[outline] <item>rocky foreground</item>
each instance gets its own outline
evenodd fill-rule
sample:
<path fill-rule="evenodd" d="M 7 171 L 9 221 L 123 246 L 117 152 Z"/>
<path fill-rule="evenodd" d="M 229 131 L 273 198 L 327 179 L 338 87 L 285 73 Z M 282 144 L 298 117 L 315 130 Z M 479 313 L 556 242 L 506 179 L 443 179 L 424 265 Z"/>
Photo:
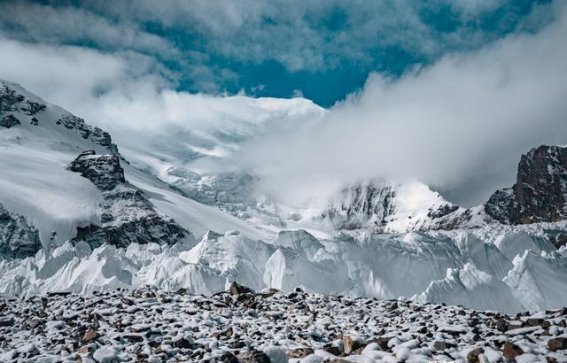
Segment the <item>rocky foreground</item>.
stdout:
<path fill-rule="evenodd" d="M 0 362 L 108 362 L 123 361 L 174 362 L 197 361 L 222 362 L 347 362 L 398 361 L 415 362 L 447 361 L 470 362 L 567 362 L 567 309 L 511 316 L 490 312 L 479 312 L 459 307 L 427 304 L 421 305 L 408 301 L 387 301 L 305 293 L 299 289 L 291 293 L 272 291 L 256 294 L 234 283 L 230 290 L 211 297 L 188 295 L 183 289 L 176 292 L 164 292 L 149 288 L 132 291 L 118 291 L 88 295 L 57 293 L 23 299 L 0 300 Z"/>

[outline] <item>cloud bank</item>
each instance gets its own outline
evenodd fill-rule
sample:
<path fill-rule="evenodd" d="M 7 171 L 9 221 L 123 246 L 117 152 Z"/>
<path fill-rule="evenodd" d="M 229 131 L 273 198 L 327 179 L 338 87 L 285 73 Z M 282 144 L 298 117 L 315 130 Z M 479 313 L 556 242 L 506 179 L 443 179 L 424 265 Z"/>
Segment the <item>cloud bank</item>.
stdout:
<path fill-rule="evenodd" d="M 416 178 L 445 192 L 454 200 L 468 205 L 483 202 L 495 188 L 513 184 L 518 157 L 532 147 L 542 144 L 567 144 L 567 48 L 562 45 L 567 34 L 567 19 L 566 6 L 556 8 L 556 19 L 552 25 L 533 35 L 510 36 L 477 52 L 449 55 L 429 67 L 418 69 L 398 79 L 388 79 L 378 74 L 371 74 L 362 91 L 334 107 L 323 120 L 285 135 L 279 134 L 250 145 L 240 155 L 244 164 L 254 170 L 261 170 L 266 177 L 265 187 L 271 191 L 286 189 L 295 198 L 301 185 L 335 184 L 372 177 Z"/>
<path fill-rule="evenodd" d="M 496 0 L 396 0 L 373 1 L 359 0 L 276 0 L 270 1 L 242 0 L 226 2 L 213 1 L 93 0 L 60 1 L 54 0 L 0 1 L 0 32 L 8 39 L 46 45 L 83 47 L 108 53 L 127 52 L 148 56 L 170 71 L 167 78 L 178 89 L 219 94 L 225 92 L 236 93 L 241 89 L 263 96 L 291 97 L 298 89 L 320 104 L 328 106 L 361 86 L 370 71 L 398 75 L 415 65 L 428 64 L 448 52 L 476 49 L 506 34 L 539 28 L 544 22 L 526 16 L 536 8 L 541 8 L 544 14 L 550 12 L 545 0 L 508 1 Z"/>

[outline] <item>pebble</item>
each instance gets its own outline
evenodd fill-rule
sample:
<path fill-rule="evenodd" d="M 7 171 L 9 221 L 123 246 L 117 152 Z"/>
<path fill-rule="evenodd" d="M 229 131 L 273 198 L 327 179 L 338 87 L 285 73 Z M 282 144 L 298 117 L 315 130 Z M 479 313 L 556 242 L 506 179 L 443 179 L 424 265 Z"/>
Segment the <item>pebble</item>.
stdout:
<path fill-rule="evenodd" d="M 504 361 L 531 362 L 535 361 L 567 362 L 567 330 L 565 326 L 565 309 L 511 316 L 434 304 L 419 304 L 409 301 L 390 301 L 306 293 L 299 288 L 290 294 L 274 291 L 255 293 L 245 287 L 233 285 L 232 291 L 211 296 L 191 295 L 185 289 L 174 292 L 159 291 L 152 287 L 128 291 L 124 290 L 85 295 L 69 294 L 52 294 L 37 298 L 0 300 L 0 361 L 5 362 L 140 362 L 173 362 L 190 361 L 215 362 L 350 362 L 373 361 L 394 362 L 402 360 L 409 362 L 433 361 L 486 362 Z"/>

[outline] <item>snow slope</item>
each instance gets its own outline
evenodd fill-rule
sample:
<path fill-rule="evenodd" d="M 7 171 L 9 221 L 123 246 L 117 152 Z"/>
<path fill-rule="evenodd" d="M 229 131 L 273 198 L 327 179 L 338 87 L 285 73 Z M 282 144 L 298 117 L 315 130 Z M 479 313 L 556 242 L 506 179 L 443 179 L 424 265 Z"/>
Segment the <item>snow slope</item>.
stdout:
<path fill-rule="evenodd" d="M 118 152 L 113 144 L 101 143 L 91 137 L 98 130 L 87 125 L 81 127 L 81 121 L 59 107 L 52 105 L 29 93 L 17 85 L 0 81 L 0 89 L 9 89 L 26 98 L 12 106 L 12 110 L 3 112 L 14 116 L 21 121 L 19 125 L 9 128 L 0 128 L 0 167 L 3 172 L 0 181 L 0 201 L 7 210 L 23 216 L 38 229 L 44 247 L 61 244 L 75 236 L 77 227 L 100 223 L 100 214 L 99 205 L 102 200 L 101 192 L 88 180 L 75 173 L 66 170 L 66 166 L 84 150 L 93 150 L 101 154 Z M 194 234 L 200 236 L 210 229 L 219 231 L 238 230 L 252 238 L 264 238 L 265 233 L 217 209 L 206 206 L 185 197 L 165 183 L 146 173 L 139 171 L 126 162 L 122 162 L 127 181 L 143 191 L 159 212 L 171 217 Z M 32 116 L 22 110 L 22 104 L 30 100 L 46 107 Z M 85 133 L 91 134 L 85 138 Z"/>

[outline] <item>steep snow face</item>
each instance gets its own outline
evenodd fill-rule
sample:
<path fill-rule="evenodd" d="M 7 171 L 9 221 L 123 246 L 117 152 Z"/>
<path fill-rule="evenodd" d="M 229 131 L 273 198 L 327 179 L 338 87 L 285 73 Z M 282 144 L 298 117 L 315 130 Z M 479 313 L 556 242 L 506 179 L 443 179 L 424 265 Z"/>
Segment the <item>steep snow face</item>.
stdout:
<path fill-rule="evenodd" d="M 409 180 L 402 182 L 380 181 L 371 181 L 353 184 L 346 187 L 329 203 L 329 207 L 322 212 L 323 218 L 330 219 L 338 229 L 353 229 L 368 228 L 376 231 L 388 233 L 403 233 L 416 230 L 449 229 L 460 227 L 471 227 L 483 225 L 488 219 L 480 207 L 469 209 L 461 208 L 447 201 L 437 192 L 432 191 L 428 186 L 416 181 Z"/>
<path fill-rule="evenodd" d="M 502 281 L 480 270 L 470 263 L 466 263 L 462 268 L 456 269 L 448 269 L 446 277 L 441 280 L 433 281 L 427 288 L 425 292 L 416 297 L 417 301 L 425 302 L 442 303 L 457 305 L 465 302 L 468 307 L 480 310 L 495 310 L 503 312 L 514 312 L 526 310 L 526 308 L 516 297 L 512 288 Z"/>
<path fill-rule="evenodd" d="M 194 199 L 203 203 L 216 206 L 234 213 L 255 205 L 257 197 L 254 193 L 253 186 L 256 176 L 240 169 L 230 160 L 230 156 L 240 149 L 243 143 L 251 141 L 268 133 L 277 133 L 292 129 L 298 125 L 320 120 L 326 111 L 309 100 L 301 98 L 283 99 L 234 96 L 211 99 L 206 103 L 206 107 L 215 106 L 202 113 L 192 112 L 190 104 L 186 105 L 190 117 L 180 115 L 168 115 L 169 119 L 151 132 L 138 132 L 139 126 L 108 125 L 114 136 L 120 143 L 122 152 L 135 166 L 148 171 L 168 183 L 176 186 Z M 198 104 L 194 109 L 202 109 L 204 105 Z"/>
<path fill-rule="evenodd" d="M 508 274 L 504 281 L 513 288 L 514 295 L 527 309 L 534 310 L 540 309 L 543 303 L 549 306 L 559 306 L 566 305 L 567 299 L 567 293 L 565 279 L 565 275 L 567 272 L 567 259 L 556 252 L 549 254 L 544 253 L 538 254 L 527 249 L 523 254 L 515 257 L 513 261 L 514 267 Z"/>

